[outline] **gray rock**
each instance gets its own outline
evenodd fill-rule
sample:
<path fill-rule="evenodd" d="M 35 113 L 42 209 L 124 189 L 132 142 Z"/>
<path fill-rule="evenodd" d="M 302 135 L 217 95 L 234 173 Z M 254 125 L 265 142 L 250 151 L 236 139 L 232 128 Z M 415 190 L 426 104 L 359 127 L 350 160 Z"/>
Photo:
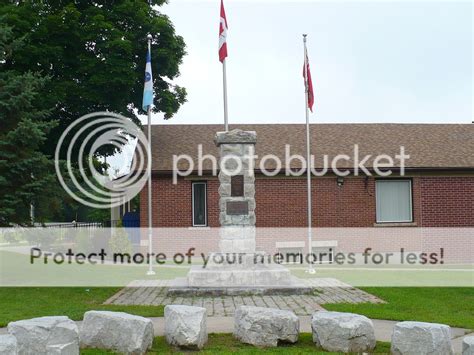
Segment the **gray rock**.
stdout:
<path fill-rule="evenodd" d="M 218 192 L 220 197 L 230 197 L 231 193 L 231 185 L 226 183 L 221 183 L 218 189 Z"/>
<path fill-rule="evenodd" d="M 407 321 L 405 322 L 400 322 L 395 325 L 392 335 L 391 352 L 396 355 L 422 355 L 426 354 L 435 355 L 445 355 L 454 354 L 451 342 L 450 327 L 442 324 Z"/>
<path fill-rule="evenodd" d="M 7 334 L 3 335 L 0 335 L 0 355 L 15 355 L 18 353 L 17 346 L 17 341 L 16 339 L 13 335 Z"/>
<path fill-rule="evenodd" d="M 172 345 L 185 348 L 197 349 L 201 349 L 208 340 L 207 329 L 207 317 L 205 308 L 182 305 L 167 305 L 164 310 L 165 316 L 165 334 L 167 342 Z"/>
<path fill-rule="evenodd" d="M 52 317 L 43 317 L 13 322 L 8 324 L 8 332 L 16 338 L 18 346 L 18 355 L 30 355 L 51 354 L 51 348 L 58 348 L 55 354 L 70 355 L 79 355 L 79 338 L 77 325 L 67 317 L 63 316 L 54 316 Z"/>
<path fill-rule="evenodd" d="M 298 340 L 299 332 L 299 319 L 293 312 L 284 310 L 269 308 L 246 306 L 241 306 L 235 310 L 234 336 L 243 343 L 250 344 L 261 347 L 273 347 L 277 346 L 279 341 L 285 342 L 294 343 Z"/>
<path fill-rule="evenodd" d="M 84 319 L 80 331 L 80 342 L 81 348 L 95 348 L 113 350 L 127 354 L 144 354 L 152 345 L 154 335 L 153 322 L 146 318 L 121 312 L 99 311 L 89 311 L 84 314 Z"/>
<path fill-rule="evenodd" d="M 352 352 L 365 352 L 374 349 L 376 342 L 373 325 L 371 320 L 364 316 L 350 313 L 332 312 L 321 311 L 313 314 L 311 322 L 313 339 L 317 346 L 327 351 Z"/>
<path fill-rule="evenodd" d="M 255 195 L 255 186 L 252 182 L 251 184 L 245 184 L 244 187 L 244 196 L 248 198 L 252 198 L 253 199 Z"/>
<path fill-rule="evenodd" d="M 474 336 L 468 336 L 463 339 L 462 348 L 462 355 L 474 355 Z"/>
<path fill-rule="evenodd" d="M 239 129 L 235 129 L 227 132 L 217 132 L 214 140 L 216 145 L 218 146 L 222 144 L 232 144 L 241 143 L 256 144 L 256 131 L 244 131 Z"/>

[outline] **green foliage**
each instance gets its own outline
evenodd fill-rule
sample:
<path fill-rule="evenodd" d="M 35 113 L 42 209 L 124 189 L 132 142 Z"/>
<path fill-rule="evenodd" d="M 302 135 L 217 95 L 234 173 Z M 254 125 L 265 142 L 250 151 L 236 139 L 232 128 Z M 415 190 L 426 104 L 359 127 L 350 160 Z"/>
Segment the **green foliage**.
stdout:
<path fill-rule="evenodd" d="M 11 68 L 7 64 L 15 54 L 23 48 L 23 39 L 15 36 L 12 29 L 3 23 L 3 18 L 0 19 L 0 146 L 0 226 L 10 225 L 11 223 L 26 224 L 30 223 L 30 204 L 34 205 L 40 220 L 45 218 L 59 206 L 58 190 L 55 186 L 56 182 L 53 161 L 46 155 L 41 152 L 49 132 L 58 122 L 50 119 L 50 109 L 39 109 L 40 91 L 44 89 L 49 79 L 35 72 L 29 71 L 22 72 Z"/>
<path fill-rule="evenodd" d="M 33 201 L 40 221 L 103 218 L 104 214 L 88 216 L 91 210 L 64 196 L 60 199 L 55 198 L 61 190 L 54 176 L 46 173 L 53 170 L 48 156 L 53 156 L 59 136 L 73 121 L 86 114 L 106 110 L 122 114 L 133 119 L 139 124 L 137 113 L 143 113 L 141 107 L 144 79 L 145 58 L 147 47 L 147 33 L 155 36 L 152 45 L 152 64 L 155 93 L 154 111 L 164 113 L 165 120 L 171 118 L 186 100 L 186 90 L 171 83 L 179 74 L 179 66 L 185 53 L 185 45 L 182 37 L 177 35 L 169 18 L 153 8 L 164 4 L 166 0 L 151 0 L 151 5 L 146 0 L 116 0 L 101 2 L 86 0 L 43 1 L 31 0 L 5 0 L 0 3 L 0 21 L 2 28 L 0 35 L 0 116 L 0 202 L 2 206 L 0 213 L 0 226 L 12 223 L 28 223 L 29 203 Z M 94 158 L 116 154 L 119 149 L 110 145 L 101 147 Z M 77 168 L 77 157 L 74 150 L 71 160 L 73 168 Z M 46 200 L 48 184 L 56 189 Z M 59 158 L 65 159 L 64 150 Z"/>
<path fill-rule="evenodd" d="M 147 42 L 146 37 L 149 32 L 154 36 L 152 48 L 152 60 L 155 95 L 155 111 L 164 113 L 166 119 L 171 118 L 185 100 L 186 94 L 185 89 L 169 82 L 179 75 L 179 66 L 185 53 L 185 45 L 181 36 L 176 35 L 173 25 L 168 17 L 151 8 L 146 0 L 122 0 L 99 2 L 84 0 L 47 1 L 27 0 L 19 2 L 11 0 L 0 6 L 0 15 L 4 15 L 4 22 L 12 26 L 16 37 L 24 37 L 24 45 L 5 63 L 5 67 L 20 72 L 35 71 L 52 78 L 44 92 L 43 101 L 45 107 L 54 107 L 53 116 L 59 120 L 59 126 L 54 130 L 49 147 L 52 153 L 59 135 L 73 120 L 92 112 L 108 110 L 134 117 L 138 123 L 135 113 L 135 109 L 141 110 Z M 165 0 L 153 0 L 152 5 L 162 5 Z M 109 146 L 103 154 L 112 154 L 114 149 Z"/>
<path fill-rule="evenodd" d="M 119 253 L 132 255 L 132 245 L 130 241 L 124 228 L 116 228 L 112 236 L 109 241 L 109 247 L 112 254 L 117 254 Z"/>

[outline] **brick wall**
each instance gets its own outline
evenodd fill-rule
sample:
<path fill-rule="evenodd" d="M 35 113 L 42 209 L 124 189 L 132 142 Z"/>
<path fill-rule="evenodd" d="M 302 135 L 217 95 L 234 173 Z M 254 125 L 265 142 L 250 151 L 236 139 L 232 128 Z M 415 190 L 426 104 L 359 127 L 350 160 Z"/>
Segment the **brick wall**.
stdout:
<path fill-rule="evenodd" d="M 337 186 L 335 177 L 315 178 L 312 182 L 312 205 L 313 213 L 312 222 L 314 227 L 372 227 L 376 219 L 375 194 L 375 178 L 345 177 L 343 187 Z M 431 227 L 451 227 L 474 226 L 474 177 L 413 177 L 413 209 L 414 221 L 418 226 Z M 257 227 L 306 227 L 306 182 L 304 178 L 257 177 L 256 181 Z M 175 186 L 170 177 L 153 177 L 153 227 L 192 227 L 191 180 L 181 178 Z M 208 226 L 219 227 L 218 192 L 218 180 L 213 178 L 207 181 L 208 213 Z M 147 186 L 141 193 L 140 219 L 142 228 L 147 226 Z"/>
<path fill-rule="evenodd" d="M 420 194 L 421 202 L 421 215 L 422 225 L 426 227 L 461 227 L 474 226 L 474 177 L 423 177 L 421 180 Z"/>
<path fill-rule="evenodd" d="M 192 226 L 192 181 L 183 179 L 179 179 L 178 184 L 174 185 L 171 178 L 167 177 L 154 177 L 152 184 L 153 191 L 152 192 L 153 210 L 152 214 L 153 222 L 153 227 L 188 227 Z M 218 190 L 219 184 L 217 179 L 207 180 L 208 217 L 208 225 L 212 227 L 219 227 L 219 221 Z M 140 194 L 140 224 L 143 228 L 148 226 L 147 195 L 147 184 Z"/>
<path fill-rule="evenodd" d="M 321 178 L 312 180 L 312 224 L 316 227 L 363 227 L 372 226 L 375 220 L 374 180 L 370 179 L 366 182 L 366 178 L 346 178 L 342 187 L 337 186 L 336 178 Z M 305 227 L 307 223 L 307 187 L 305 179 L 262 178 L 256 180 L 256 201 L 257 207 L 256 211 L 258 227 Z"/>

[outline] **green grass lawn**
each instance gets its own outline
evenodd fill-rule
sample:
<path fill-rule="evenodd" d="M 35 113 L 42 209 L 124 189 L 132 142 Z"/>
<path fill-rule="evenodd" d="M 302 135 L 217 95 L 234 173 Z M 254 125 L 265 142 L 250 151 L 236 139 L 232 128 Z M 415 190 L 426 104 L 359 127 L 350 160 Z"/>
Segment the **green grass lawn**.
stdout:
<path fill-rule="evenodd" d="M 385 304 L 328 304 L 322 305 L 328 310 L 357 313 L 372 318 L 378 319 L 401 320 L 399 321 L 412 320 L 441 323 L 456 327 L 474 329 L 474 287 L 468 288 L 439 288 L 421 287 L 417 288 L 399 287 L 386 288 L 372 287 L 360 288 L 388 302 Z"/>
<path fill-rule="evenodd" d="M 8 322 L 17 320 L 43 316 L 65 315 L 74 320 L 82 320 L 84 312 L 91 310 L 100 310 L 121 311 L 147 317 L 158 317 L 163 316 L 163 306 L 135 306 L 103 305 L 102 303 L 118 291 L 121 288 L 13 288 L 9 287 L 5 288 L 0 287 L 0 327 L 6 326 Z"/>
<path fill-rule="evenodd" d="M 412 320 L 442 323 L 457 327 L 474 329 L 474 288 L 364 288 L 364 290 L 377 296 L 386 301 L 386 304 L 325 304 L 324 307 L 329 310 L 359 313 L 375 319 Z M 104 301 L 113 295 L 120 288 L 85 288 L 81 287 L 69 288 L 0 288 L 0 327 L 4 326 L 11 321 L 35 317 L 57 315 L 66 315 L 75 320 L 82 320 L 83 313 L 88 310 L 103 310 L 122 311 L 142 316 L 153 317 L 163 316 L 163 306 L 136 306 L 102 305 Z"/>
<path fill-rule="evenodd" d="M 203 350 L 193 352 L 200 354 L 258 354 L 262 353 L 269 354 L 336 354 L 323 351 L 315 347 L 312 341 L 312 335 L 308 333 L 301 333 L 299 340 L 296 344 L 283 344 L 276 348 L 261 349 L 250 345 L 243 344 L 233 338 L 232 334 L 210 334 L 208 342 Z M 152 349 L 147 354 L 169 354 L 184 353 L 168 345 L 163 337 L 155 337 Z M 376 349 L 371 353 L 378 354 L 389 354 L 390 350 L 390 343 L 377 342 Z M 81 354 L 88 355 L 113 354 L 115 353 L 101 350 L 90 349 L 88 350 L 82 350 Z"/>
<path fill-rule="evenodd" d="M 474 270 L 472 265 L 441 265 L 417 267 L 413 267 L 409 265 L 393 267 L 391 266 L 380 266 L 369 268 L 361 266 L 355 266 L 350 268 L 336 266 L 316 265 L 316 275 L 311 275 L 307 273 L 307 269 L 297 265 L 289 267 L 293 275 L 302 278 L 322 278 L 327 277 L 336 279 L 356 287 L 472 287 L 474 284 L 473 274 Z"/>
<path fill-rule="evenodd" d="M 45 265 L 40 259 L 31 264 L 29 255 L 0 250 L 0 284 L 4 286 L 48 286 L 52 287 L 61 286 L 97 286 L 114 287 L 129 284 L 131 281 L 139 279 L 146 279 L 147 264 L 137 266 L 127 265 L 91 265 L 86 263 L 82 265 L 75 263 L 70 264 L 64 263 L 59 265 L 55 264 L 50 261 Z M 153 269 L 157 272 L 154 277 L 162 280 L 185 276 L 189 268 L 183 267 L 157 266 Z"/>

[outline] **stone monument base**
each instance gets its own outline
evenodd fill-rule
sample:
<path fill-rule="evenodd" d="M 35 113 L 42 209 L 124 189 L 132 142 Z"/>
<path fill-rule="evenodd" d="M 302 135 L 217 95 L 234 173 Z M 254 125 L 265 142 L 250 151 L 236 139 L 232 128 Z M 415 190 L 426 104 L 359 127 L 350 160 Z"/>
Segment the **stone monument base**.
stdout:
<path fill-rule="evenodd" d="M 195 296 L 210 295 L 266 294 L 308 294 L 312 292 L 312 288 L 296 277 L 292 275 L 288 269 L 282 265 L 265 263 L 266 258 L 264 253 L 214 253 L 210 255 L 208 264 L 204 266 L 197 265 L 192 267 L 186 278 L 182 278 L 176 279 L 170 286 L 168 293 L 175 295 L 191 295 Z"/>
<path fill-rule="evenodd" d="M 186 277 L 173 279 L 167 291 L 167 296 L 179 296 L 184 297 L 203 296 L 214 297 L 212 296 L 265 295 L 306 295 L 315 293 L 314 288 L 310 286 L 300 279 L 294 276 L 290 276 L 292 281 L 291 285 L 281 286 L 266 286 L 248 285 L 223 287 L 190 286 Z"/>

